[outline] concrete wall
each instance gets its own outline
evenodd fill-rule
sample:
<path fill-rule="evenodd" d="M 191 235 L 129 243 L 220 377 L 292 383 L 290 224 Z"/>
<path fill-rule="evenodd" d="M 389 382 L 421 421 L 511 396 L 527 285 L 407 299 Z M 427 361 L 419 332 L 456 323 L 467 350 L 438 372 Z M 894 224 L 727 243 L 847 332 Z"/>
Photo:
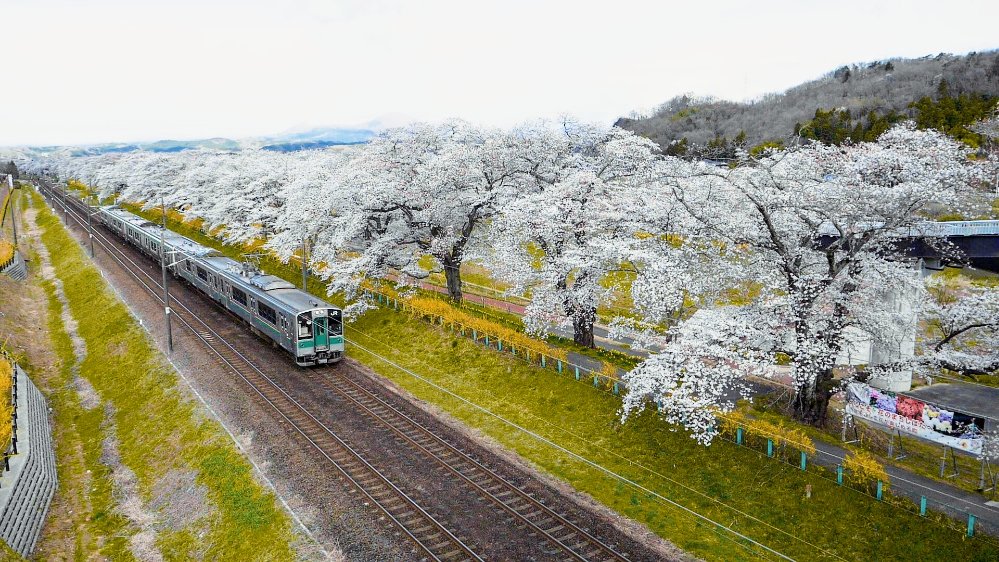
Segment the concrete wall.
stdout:
<path fill-rule="evenodd" d="M 10 471 L 3 472 L 0 478 L 0 537 L 13 549 L 26 557 L 31 555 L 41 533 L 49 506 L 57 486 L 57 472 L 47 404 L 42 394 L 19 367 L 14 367 L 17 374 L 17 454 L 10 457 Z"/>

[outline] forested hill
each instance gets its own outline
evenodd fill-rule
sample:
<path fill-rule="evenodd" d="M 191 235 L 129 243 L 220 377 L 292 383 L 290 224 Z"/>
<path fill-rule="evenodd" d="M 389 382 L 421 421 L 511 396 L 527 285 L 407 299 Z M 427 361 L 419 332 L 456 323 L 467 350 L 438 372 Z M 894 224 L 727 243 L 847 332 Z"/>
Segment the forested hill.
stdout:
<path fill-rule="evenodd" d="M 861 140 L 874 136 L 893 122 L 905 118 L 921 118 L 920 126 L 933 126 L 938 122 L 954 130 L 949 132 L 957 137 L 968 136 L 955 122 L 994 108 L 999 92 L 999 54 L 998 50 L 959 56 L 943 54 L 915 59 L 895 59 L 841 67 L 816 80 L 799 85 L 783 93 L 766 95 L 757 101 L 743 103 L 681 95 L 661 105 L 651 116 L 619 119 L 616 125 L 653 139 L 666 151 L 679 154 L 695 152 L 711 157 L 713 152 L 729 152 L 734 143 L 750 148 L 765 143 L 785 143 L 803 128 L 802 136 L 838 143 L 846 138 Z M 973 145 L 975 138 L 964 138 Z"/>

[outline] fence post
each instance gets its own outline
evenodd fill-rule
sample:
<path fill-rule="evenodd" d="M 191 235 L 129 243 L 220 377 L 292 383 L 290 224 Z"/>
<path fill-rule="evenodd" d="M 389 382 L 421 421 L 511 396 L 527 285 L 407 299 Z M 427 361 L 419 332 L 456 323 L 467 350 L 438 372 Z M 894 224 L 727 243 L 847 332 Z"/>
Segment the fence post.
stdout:
<path fill-rule="evenodd" d="M 920 510 L 919 515 L 925 517 L 926 513 L 927 503 L 927 499 L 925 496 L 921 496 L 920 501 Z"/>
<path fill-rule="evenodd" d="M 557 370 L 560 375 L 563 371 L 563 364 L 561 360 L 557 360 Z"/>
<path fill-rule="evenodd" d="M 805 452 L 801 450 L 800 455 L 800 468 L 802 471 L 806 471 L 807 456 Z"/>
<path fill-rule="evenodd" d="M 497 339 L 498 347 L 498 351 L 502 351 L 503 349 L 502 339 Z"/>
<path fill-rule="evenodd" d="M 737 445 L 742 445 L 743 443 L 743 428 L 739 427 L 737 428 L 736 441 Z"/>
<path fill-rule="evenodd" d="M 490 346 L 489 341 L 489 336 L 487 332 L 485 335 L 485 344 L 488 348 L 489 344 Z"/>
<path fill-rule="evenodd" d="M 546 366 L 546 357 L 543 353 L 541 356 L 541 364 L 542 368 L 545 368 Z"/>
<path fill-rule="evenodd" d="M 593 385 L 594 387 L 598 387 L 599 385 L 599 377 L 596 375 L 594 375 L 593 381 Z"/>
<path fill-rule="evenodd" d="M 883 483 L 880 479 L 877 482 L 876 497 L 878 501 L 882 500 L 883 496 Z"/>
<path fill-rule="evenodd" d="M 842 465 L 837 465 L 837 484 L 839 485 L 843 485 L 843 469 Z"/>
<path fill-rule="evenodd" d="M 579 366 L 575 366 L 575 380 L 580 380 Z"/>
<path fill-rule="evenodd" d="M 613 392 L 615 395 L 619 394 L 619 384 L 616 380 L 613 384 Z"/>
<path fill-rule="evenodd" d="M 477 344 L 478 339 L 477 334 L 477 330 L 473 329 L 472 331 L 473 337 L 473 342 L 474 340 Z"/>
<path fill-rule="evenodd" d="M 773 440 L 769 438 L 767 440 L 767 456 L 772 458 L 774 453 Z"/>
<path fill-rule="evenodd" d="M 968 518 L 967 537 L 974 537 L 974 530 L 976 519 L 975 515 L 969 513 Z"/>

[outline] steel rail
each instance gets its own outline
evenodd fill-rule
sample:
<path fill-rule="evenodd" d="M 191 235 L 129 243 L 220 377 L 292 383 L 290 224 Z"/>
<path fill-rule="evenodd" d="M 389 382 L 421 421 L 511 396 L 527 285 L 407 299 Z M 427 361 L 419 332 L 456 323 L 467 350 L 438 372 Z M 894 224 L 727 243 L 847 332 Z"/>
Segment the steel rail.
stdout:
<path fill-rule="evenodd" d="M 471 486 L 506 512 L 521 520 L 565 551 L 575 560 L 606 560 L 625 561 L 629 559 L 601 540 L 564 517 L 467 453 L 453 445 L 395 406 L 350 378 L 329 368 L 324 372 L 350 388 L 346 389 L 336 385 L 314 372 L 307 372 L 306 376 L 316 379 L 324 386 L 347 398 L 367 415 L 385 426 Z"/>

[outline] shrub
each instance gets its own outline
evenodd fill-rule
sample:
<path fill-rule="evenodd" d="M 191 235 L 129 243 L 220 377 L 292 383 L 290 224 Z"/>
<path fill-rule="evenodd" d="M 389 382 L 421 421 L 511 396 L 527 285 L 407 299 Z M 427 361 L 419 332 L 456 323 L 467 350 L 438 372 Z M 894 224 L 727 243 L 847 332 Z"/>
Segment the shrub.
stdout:
<path fill-rule="evenodd" d="M 415 316 L 429 317 L 433 321 L 440 321 L 440 323 L 457 329 L 474 330 L 480 335 L 498 339 L 518 351 L 538 355 L 543 355 L 563 361 L 567 360 L 567 352 L 550 346 L 513 329 L 493 321 L 470 315 L 440 299 L 416 296 L 401 299 L 396 291 L 381 287 L 381 292 L 390 298 L 397 299 L 407 312 Z"/>
<path fill-rule="evenodd" d="M 843 469 L 849 473 L 850 480 L 865 488 L 870 488 L 876 482 L 881 480 L 886 488 L 889 483 L 889 477 L 884 467 L 876 458 L 866 451 L 853 451 L 843 460 Z"/>
<path fill-rule="evenodd" d="M 9 443 L 12 436 L 12 422 L 13 406 L 11 402 L 12 378 L 13 369 L 12 366 L 5 357 L 0 356 L 0 451 L 5 451 Z"/>
<path fill-rule="evenodd" d="M 14 253 L 14 247 L 11 243 L 6 240 L 0 239 L 0 264 L 6 263 L 7 261 L 11 259 Z"/>

